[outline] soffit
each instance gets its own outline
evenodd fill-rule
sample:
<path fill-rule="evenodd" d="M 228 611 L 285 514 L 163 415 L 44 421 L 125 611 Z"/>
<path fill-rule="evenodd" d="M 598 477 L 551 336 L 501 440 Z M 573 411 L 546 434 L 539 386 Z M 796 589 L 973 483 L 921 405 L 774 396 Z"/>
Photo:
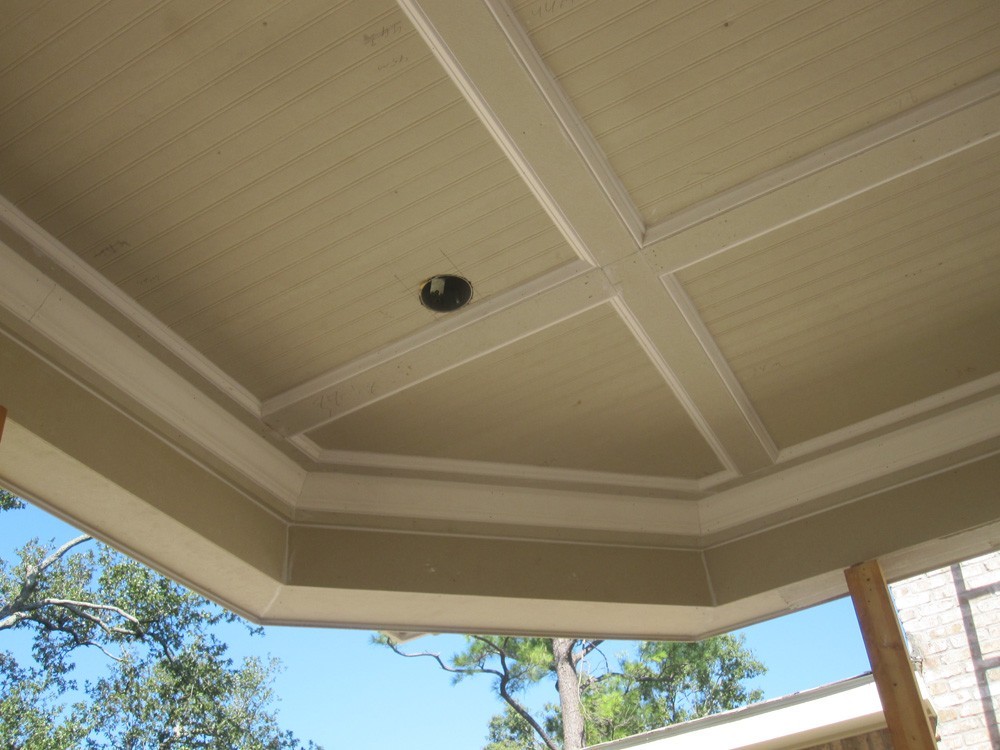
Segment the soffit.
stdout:
<path fill-rule="evenodd" d="M 676 211 L 750 179 L 992 71 L 998 54 L 1000 9 L 992 2 L 869 2 L 805 3 L 786 0 L 746 3 L 720 2 L 570 2 L 558 1 L 513 3 L 534 45 L 607 156 L 647 223 L 663 220 Z"/>

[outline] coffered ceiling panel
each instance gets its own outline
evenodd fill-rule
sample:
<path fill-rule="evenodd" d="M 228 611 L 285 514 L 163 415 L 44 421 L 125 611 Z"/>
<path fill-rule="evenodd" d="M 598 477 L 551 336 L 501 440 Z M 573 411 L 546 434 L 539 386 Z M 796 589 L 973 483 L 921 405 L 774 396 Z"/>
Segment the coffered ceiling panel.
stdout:
<path fill-rule="evenodd" d="M 779 446 L 786 447 L 979 379 L 1000 370 L 1000 252 L 1000 190 L 993 177 L 1000 172 L 1000 142 L 993 140 L 949 161 L 932 165 L 876 190 L 684 270 L 678 275 L 728 362 Z"/>
<path fill-rule="evenodd" d="M 324 449 L 472 460 L 698 480 L 723 468 L 650 360 L 611 307 L 603 305 L 355 412 L 308 434 Z"/>
<path fill-rule="evenodd" d="M 609 3 L 598 0 L 522 0 L 514 4 L 518 16 L 544 60 L 603 149 L 648 224 L 655 223 L 686 207 L 992 71 L 1000 54 L 1000 6 L 988 0 L 949 2 L 802 2 L 798 0 L 678 2 L 639 0 Z"/>
<path fill-rule="evenodd" d="M 433 322 L 436 316 L 415 303 L 421 282 L 435 273 L 457 273 L 473 280 L 479 301 L 575 257 L 394 3 L 265 3 L 210 6 L 109 4 L 82 13 L 71 3 L 54 15 L 40 8 L 9 31 L 2 89 L 11 92 L 3 116 L 0 188 L 34 219 L 259 398 L 273 395 Z"/>

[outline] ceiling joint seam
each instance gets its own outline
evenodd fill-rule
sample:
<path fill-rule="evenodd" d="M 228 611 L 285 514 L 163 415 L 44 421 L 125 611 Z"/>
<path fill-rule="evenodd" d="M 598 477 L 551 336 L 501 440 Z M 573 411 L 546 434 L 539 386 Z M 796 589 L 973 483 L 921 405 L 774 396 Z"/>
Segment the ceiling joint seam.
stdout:
<path fill-rule="evenodd" d="M 717 607 L 719 602 L 717 596 L 705 549 L 698 550 L 698 552 L 705 576 L 706 586 L 712 607 Z"/>

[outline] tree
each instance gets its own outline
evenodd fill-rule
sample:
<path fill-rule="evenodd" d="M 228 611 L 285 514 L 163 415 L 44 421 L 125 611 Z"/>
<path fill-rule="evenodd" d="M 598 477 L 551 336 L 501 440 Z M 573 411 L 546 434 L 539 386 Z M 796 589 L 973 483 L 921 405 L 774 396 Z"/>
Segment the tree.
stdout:
<path fill-rule="evenodd" d="M 695 643 L 640 642 L 633 649 L 610 658 L 604 653 L 602 640 L 559 638 L 526 638 L 468 635 L 466 649 L 447 660 L 435 652 L 408 652 L 382 634 L 375 639 L 402 656 L 430 658 L 457 682 L 477 674 L 493 677 L 498 696 L 506 703 L 504 712 L 491 718 L 486 750 L 572 750 L 744 705 L 762 699 L 762 691 L 748 689 L 743 682 L 765 672 L 765 667 L 746 649 L 741 639 L 726 634 Z M 527 688 L 549 678 L 555 681 L 559 703 L 547 703 L 541 712 L 531 712 L 522 698 Z"/>
<path fill-rule="evenodd" d="M 26 631 L 31 641 L 32 663 L 20 664 L 11 652 L 0 652 L 0 733 L 8 748 L 180 748 L 221 747 L 251 750 L 304 748 L 304 744 L 278 726 L 271 683 L 280 664 L 251 657 L 236 664 L 218 634 L 219 628 L 232 623 L 243 624 L 255 635 L 261 632 L 236 616 L 84 534 L 55 547 L 31 540 L 18 551 L 20 559 L 15 565 L 0 559 L 0 632 Z M 75 678 L 75 660 L 87 650 L 101 654 L 108 670 L 80 686 Z M 0 489 L 0 510 L 11 511 L 24 507 L 19 499 Z"/>

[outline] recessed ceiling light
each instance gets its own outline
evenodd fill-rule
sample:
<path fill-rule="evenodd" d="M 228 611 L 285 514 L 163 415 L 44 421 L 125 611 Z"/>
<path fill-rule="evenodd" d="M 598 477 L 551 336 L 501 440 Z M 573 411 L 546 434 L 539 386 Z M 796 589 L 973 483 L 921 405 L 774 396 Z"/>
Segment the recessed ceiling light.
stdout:
<path fill-rule="evenodd" d="M 433 276 L 424 283 L 420 292 L 420 299 L 422 304 L 429 309 L 436 312 L 450 312 L 461 308 L 471 300 L 473 292 L 471 283 L 463 277 L 445 274 Z"/>

